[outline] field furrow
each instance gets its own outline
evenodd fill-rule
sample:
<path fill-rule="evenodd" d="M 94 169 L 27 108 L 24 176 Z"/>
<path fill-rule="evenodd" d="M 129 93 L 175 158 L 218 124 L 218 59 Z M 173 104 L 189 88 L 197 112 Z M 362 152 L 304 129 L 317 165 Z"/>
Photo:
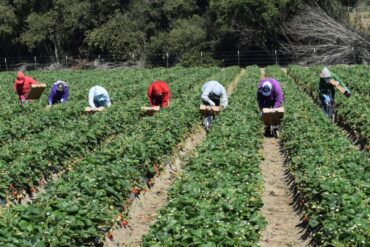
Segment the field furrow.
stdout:
<path fill-rule="evenodd" d="M 321 113 L 321 109 L 310 100 L 305 93 L 300 90 L 298 86 L 277 67 L 267 67 L 267 74 L 278 79 L 281 83 L 286 96 L 285 108 L 286 112 L 282 126 L 281 140 L 288 164 L 292 186 L 295 194 L 296 205 L 301 211 L 302 219 L 307 226 L 307 233 L 312 235 L 314 244 L 321 246 L 368 246 L 370 237 L 368 230 L 370 226 L 368 219 L 370 214 L 369 200 L 370 196 L 369 175 L 370 164 L 367 155 L 357 150 L 338 127 L 334 125 Z"/>

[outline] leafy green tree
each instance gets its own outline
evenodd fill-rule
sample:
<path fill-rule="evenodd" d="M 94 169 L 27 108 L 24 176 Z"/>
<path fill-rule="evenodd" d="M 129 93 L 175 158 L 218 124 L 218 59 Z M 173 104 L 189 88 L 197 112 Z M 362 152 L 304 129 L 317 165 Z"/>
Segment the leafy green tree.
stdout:
<path fill-rule="evenodd" d="M 95 29 L 87 35 L 86 41 L 91 52 L 92 51 L 108 54 L 112 54 L 114 58 L 128 60 L 134 52 L 137 56 L 141 56 L 145 41 L 145 33 L 140 30 L 134 20 L 132 20 L 119 13 L 114 16 L 106 23 L 100 27 Z"/>
<path fill-rule="evenodd" d="M 195 15 L 189 19 L 180 19 L 175 22 L 172 29 L 168 34 L 168 41 L 171 53 L 177 53 L 182 54 L 191 49 L 200 49 L 206 37 L 206 31 L 204 27 L 204 19 L 197 15 Z"/>
<path fill-rule="evenodd" d="M 0 1 L 0 48 L 4 54 L 6 54 L 9 47 L 9 43 L 15 32 L 15 28 L 17 24 L 17 19 L 13 8 L 6 2 L 8 1 Z"/>
<path fill-rule="evenodd" d="M 44 48 L 50 56 L 55 57 L 56 61 L 59 61 L 59 57 L 64 54 L 68 54 L 68 51 L 73 50 L 74 45 L 81 45 L 84 38 L 83 34 L 90 22 L 89 15 L 89 4 L 86 2 L 79 2 L 72 0 L 55 0 L 53 3 L 53 7 L 46 12 L 42 13 L 38 13 L 34 12 L 29 15 L 26 20 L 27 25 L 25 31 L 20 36 L 21 42 L 27 46 L 31 50 L 40 47 Z"/>

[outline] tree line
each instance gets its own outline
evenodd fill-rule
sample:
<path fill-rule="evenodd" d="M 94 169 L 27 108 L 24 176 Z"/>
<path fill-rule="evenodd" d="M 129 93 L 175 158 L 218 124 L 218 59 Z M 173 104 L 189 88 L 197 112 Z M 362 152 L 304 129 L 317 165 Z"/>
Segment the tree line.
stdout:
<path fill-rule="evenodd" d="M 164 54 L 168 53 L 177 55 L 178 62 L 184 65 L 198 65 L 200 51 L 207 62 L 211 64 L 217 64 L 217 53 L 228 51 L 235 51 L 266 50 L 279 48 L 280 41 L 286 38 L 282 34 L 283 24 L 306 9 L 304 4 L 317 4 L 332 14 L 342 18 L 344 6 L 354 6 L 357 1 L 353 0 L 273 0 L 118 0 L 0 0 L 0 57 L 18 57 L 35 55 L 40 56 L 49 56 L 57 61 L 63 56 L 86 57 L 93 55 L 109 55 L 116 59 L 126 61 L 137 59 L 151 63 L 163 59 Z"/>

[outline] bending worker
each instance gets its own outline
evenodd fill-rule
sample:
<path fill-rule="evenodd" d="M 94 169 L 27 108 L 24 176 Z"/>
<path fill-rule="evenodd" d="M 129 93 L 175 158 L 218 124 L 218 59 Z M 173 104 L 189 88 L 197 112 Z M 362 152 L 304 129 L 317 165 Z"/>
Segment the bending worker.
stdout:
<path fill-rule="evenodd" d="M 319 88 L 319 92 L 322 105 L 322 107 L 326 115 L 329 115 L 329 107 L 330 103 L 334 104 L 335 88 L 335 87 L 340 86 L 342 87 L 344 91 L 344 95 L 348 97 L 350 96 L 350 92 L 349 90 L 344 83 L 337 75 L 330 71 L 329 71 L 328 67 L 327 69 L 325 66 L 320 75 Z"/>
<path fill-rule="evenodd" d="M 282 89 L 278 81 L 272 78 L 265 78 L 259 81 L 257 92 L 257 100 L 261 113 L 263 108 L 277 108 L 281 107 L 284 99 L 284 97 Z"/>
<path fill-rule="evenodd" d="M 51 106 L 55 104 L 64 103 L 68 100 L 69 94 L 69 89 L 67 83 L 63 81 L 57 80 L 53 85 L 50 93 L 48 99 L 48 106 Z"/>
<path fill-rule="evenodd" d="M 108 93 L 105 88 L 104 88 L 100 86 L 95 86 L 91 88 L 89 92 L 89 104 L 91 108 L 107 107 L 111 106 L 111 102 Z"/>
<path fill-rule="evenodd" d="M 203 104 L 213 106 L 219 106 L 221 105 L 225 109 L 228 105 L 228 99 L 226 91 L 224 87 L 217 81 L 212 80 L 205 83 L 202 87 L 202 93 L 201 98 L 203 102 Z"/>
<path fill-rule="evenodd" d="M 282 89 L 278 81 L 272 78 L 265 78 L 259 81 L 257 92 L 257 100 L 260 111 L 260 117 L 262 117 L 262 112 L 263 108 L 277 108 L 281 107 L 284 99 L 284 97 Z M 265 126 L 264 135 L 267 136 L 271 136 L 271 126 Z"/>
<path fill-rule="evenodd" d="M 21 71 L 19 71 L 17 75 L 16 79 L 14 83 L 14 89 L 15 91 L 18 95 L 20 104 L 27 103 L 26 96 L 30 89 L 30 86 L 34 84 L 37 84 L 37 81 L 28 76 L 25 76 L 23 72 Z"/>
<path fill-rule="evenodd" d="M 167 108 L 169 105 L 169 103 L 171 95 L 170 90 L 168 86 L 165 82 L 157 80 L 157 81 L 152 82 L 149 87 L 147 94 L 149 102 L 152 107 L 155 106 L 159 106 L 162 108 Z"/>

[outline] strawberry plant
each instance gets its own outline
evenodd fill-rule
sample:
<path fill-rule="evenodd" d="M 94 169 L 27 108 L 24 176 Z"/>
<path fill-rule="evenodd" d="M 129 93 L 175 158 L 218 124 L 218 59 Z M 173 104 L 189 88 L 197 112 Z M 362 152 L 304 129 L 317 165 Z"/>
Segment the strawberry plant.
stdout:
<path fill-rule="evenodd" d="M 112 227 L 119 222 L 126 224 L 127 219 L 117 221 L 117 216 L 122 213 L 123 209 L 127 209 L 127 202 L 133 188 L 141 189 L 145 187 L 145 180 L 156 175 L 152 164 L 160 164 L 164 157 L 171 154 L 172 150 L 185 136 L 191 127 L 198 122 L 198 109 L 200 88 L 206 78 L 213 74 L 213 69 L 199 69 L 190 74 L 185 70 L 186 77 L 181 77 L 174 81 L 171 87 L 174 93 L 170 108 L 164 110 L 150 118 L 143 118 L 132 127 L 129 132 L 118 134 L 110 144 L 104 146 L 75 165 L 74 169 L 67 173 L 60 179 L 47 185 L 45 193 L 41 194 L 31 205 L 17 205 L 6 210 L 0 217 L 0 244 L 31 246 L 39 245 L 56 246 L 69 246 L 98 245 L 107 235 Z M 215 77 L 230 81 L 238 71 L 235 67 L 216 74 Z M 184 107 L 185 104 L 193 107 Z"/>
<path fill-rule="evenodd" d="M 96 148 L 96 145 L 102 144 L 108 136 L 129 131 L 132 126 L 133 128 L 138 120 L 137 113 L 140 104 L 144 104 L 145 100 L 145 96 L 140 96 L 145 90 L 149 81 L 147 78 L 141 86 L 128 87 L 124 92 L 130 95 L 132 90 L 138 96 L 126 101 L 125 104 L 115 104 L 107 111 L 93 117 L 85 116 L 79 121 L 72 122 L 71 126 L 65 125 L 57 131 L 53 129 L 50 131 L 45 131 L 34 137 L 35 139 L 30 146 L 30 140 L 24 140 L 10 144 L 1 148 L 2 154 L 0 157 L 5 163 L 0 164 L 0 170 L 5 175 L 0 178 L 1 184 L 14 186 L 12 190 L 5 186 L 0 188 L 0 199 L 5 199 L 10 194 L 15 191 L 19 194 L 39 185 L 40 178 L 48 179 L 54 174 L 69 167 L 71 161 L 84 155 Z M 12 170 L 7 169 L 9 162 L 12 166 Z M 192 71 L 183 71 L 184 76 Z M 105 123 L 112 121 L 109 125 Z M 47 140 L 52 140 L 49 144 Z M 13 200 L 18 198 L 11 197 Z M 179 77 L 178 71 L 175 71 Z M 84 108 L 81 106 L 80 111 Z"/>
<path fill-rule="evenodd" d="M 230 105 L 215 122 L 209 133 L 205 142 L 197 149 L 195 157 L 185 168 L 181 176 L 170 190 L 168 203 L 161 211 L 156 222 L 152 227 L 148 235 L 144 237 L 142 246 L 250 246 L 259 244 L 260 230 L 264 227 L 265 223 L 259 212 L 262 205 L 261 194 L 262 181 L 259 169 L 261 142 L 261 125 L 256 108 L 255 95 L 255 89 L 259 79 L 259 71 L 258 67 L 247 68 L 247 74 L 242 78 L 230 100 Z"/>
<path fill-rule="evenodd" d="M 320 108 L 316 105 L 277 67 L 267 67 L 267 74 L 276 78 L 281 82 L 286 98 L 285 106 L 286 112 L 282 126 L 281 139 L 291 177 L 295 184 L 294 195 L 298 198 L 296 202 L 301 209 L 302 218 L 308 227 L 308 232 L 312 235 L 314 244 L 321 246 L 370 246 L 369 223 L 370 208 L 368 204 L 370 193 L 368 180 L 369 166 L 369 160 L 366 154 L 357 150 L 343 134 L 341 130 L 330 122 L 321 112 Z"/>
<path fill-rule="evenodd" d="M 367 147 L 369 145 L 370 131 L 370 108 L 368 107 L 370 100 L 369 96 L 361 94 L 362 91 L 357 91 L 355 87 L 351 92 L 351 97 L 347 98 L 343 95 L 337 92 L 335 96 L 335 105 L 336 121 L 343 127 L 355 136 L 356 140 L 354 141 L 363 148 Z M 320 100 L 318 91 L 320 68 L 316 67 L 308 69 L 297 66 L 289 66 L 288 73 L 302 89 L 308 93 L 314 100 L 318 104 L 320 104 Z M 342 78 L 346 82 L 351 78 Z M 337 72 L 338 70 L 333 69 Z"/>

